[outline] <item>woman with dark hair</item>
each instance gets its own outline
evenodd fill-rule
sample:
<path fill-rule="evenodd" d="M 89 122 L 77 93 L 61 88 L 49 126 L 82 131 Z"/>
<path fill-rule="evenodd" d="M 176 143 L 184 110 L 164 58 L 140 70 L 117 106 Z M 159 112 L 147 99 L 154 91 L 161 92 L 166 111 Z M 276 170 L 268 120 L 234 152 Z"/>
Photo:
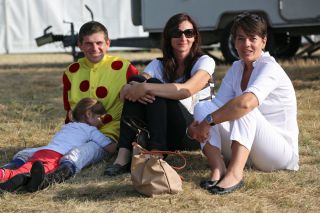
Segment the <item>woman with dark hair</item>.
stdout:
<path fill-rule="evenodd" d="M 132 142 L 135 140 L 136 132 L 127 125 L 123 120 L 130 118 L 145 123 L 150 133 L 150 138 L 145 147 L 150 150 L 193 150 L 201 148 L 199 143 L 186 137 L 185 128 L 193 121 L 193 109 L 196 103 L 205 98 L 211 97 L 211 91 L 208 83 L 214 71 L 215 63 L 213 59 L 203 53 L 200 48 L 200 35 L 196 24 L 189 15 L 182 13 L 171 17 L 166 24 L 162 36 L 162 48 L 163 58 L 153 59 L 146 67 L 141 76 L 134 77 L 123 89 L 120 96 L 125 100 L 120 127 L 120 131 L 119 150 L 118 155 L 114 163 L 106 168 L 105 174 L 111 176 L 121 174 L 129 171 L 131 158 Z"/>
<path fill-rule="evenodd" d="M 223 194 L 235 191 L 244 185 L 243 172 L 245 165 L 250 166 L 261 171 L 270 172 L 276 170 L 298 170 L 299 166 L 298 144 L 297 103 L 294 88 L 287 74 L 269 53 L 264 51 L 267 40 L 267 24 L 263 17 L 248 13 L 243 13 L 235 18 L 231 32 L 234 43 L 240 59 L 232 64 L 231 68 L 227 72 L 215 97 L 212 101 L 205 101 L 198 104 L 195 108 L 194 116 L 196 121 L 190 125 L 187 132 L 195 139 L 202 143 L 203 152 L 207 156 L 211 171 L 209 180 L 202 181 L 200 186 L 215 194 Z"/>

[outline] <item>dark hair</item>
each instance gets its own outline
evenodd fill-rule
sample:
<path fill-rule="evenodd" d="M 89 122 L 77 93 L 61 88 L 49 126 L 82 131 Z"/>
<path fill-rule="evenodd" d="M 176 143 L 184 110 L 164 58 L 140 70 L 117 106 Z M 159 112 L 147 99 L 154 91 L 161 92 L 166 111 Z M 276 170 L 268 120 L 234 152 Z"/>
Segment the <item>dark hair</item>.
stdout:
<path fill-rule="evenodd" d="M 103 32 L 105 34 L 105 38 L 107 41 L 108 37 L 108 32 L 105 26 L 102 24 L 96 21 L 91 21 L 84 24 L 83 24 L 79 31 L 78 39 L 80 43 L 81 44 L 82 44 L 84 36 L 91 35 L 94 33 Z"/>
<path fill-rule="evenodd" d="M 183 13 L 179 13 L 171 17 L 167 22 L 164 28 L 162 35 L 161 45 L 163 56 L 162 62 L 164 67 L 164 78 L 169 82 L 173 82 L 179 77 L 176 72 L 177 67 L 178 65 L 175 57 L 173 53 L 173 49 L 171 45 L 171 38 L 172 38 L 171 34 L 178 29 L 180 23 L 184 21 L 189 21 L 193 25 L 194 33 L 194 37 L 195 39 L 190 52 L 184 63 L 185 67 L 184 75 L 185 81 L 191 77 L 191 71 L 192 67 L 198 58 L 203 55 L 203 53 L 200 47 L 201 40 L 200 35 L 198 28 L 196 24 L 188 14 Z"/>
<path fill-rule="evenodd" d="M 73 120 L 79 122 L 86 122 L 86 112 L 90 110 L 91 112 L 99 115 L 103 115 L 106 114 L 106 111 L 102 103 L 101 102 L 96 100 L 97 99 L 89 98 L 82 98 L 77 104 L 73 110 L 72 113 Z"/>
<path fill-rule="evenodd" d="M 234 42 L 237 35 L 237 32 L 240 28 L 248 35 L 252 36 L 257 35 L 263 38 L 267 37 L 267 24 L 264 18 L 256 14 L 251 14 L 247 12 L 245 12 L 235 17 L 231 30 L 232 39 Z"/>

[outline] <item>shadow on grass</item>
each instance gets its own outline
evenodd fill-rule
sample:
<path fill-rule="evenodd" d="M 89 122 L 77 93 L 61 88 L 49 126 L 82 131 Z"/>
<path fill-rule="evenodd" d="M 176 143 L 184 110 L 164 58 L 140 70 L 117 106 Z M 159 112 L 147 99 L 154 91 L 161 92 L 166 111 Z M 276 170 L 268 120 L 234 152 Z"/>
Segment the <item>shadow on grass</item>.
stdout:
<path fill-rule="evenodd" d="M 24 64 L 20 64 L 16 63 L 18 64 L 2 64 L 0 65 L 0 69 L 13 69 L 30 68 L 67 68 L 70 63 L 34 63 Z"/>
<path fill-rule="evenodd" d="M 73 63 L 74 62 L 69 62 L 71 63 L 37 63 L 19 64 L 20 63 L 14 64 L 2 64 L 0 65 L 0 69 L 12 69 L 31 68 L 61 68 L 66 69 L 69 65 Z M 131 63 L 135 66 L 145 66 L 152 61 L 150 60 L 132 60 Z"/>
<path fill-rule="evenodd" d="M 62 184 L 56 184 L 44 190 L 56 191 L 54 198 L 58 202 L 69 200 L 88 201 L 111 200 L 142 197 L 146 197 L 138 193 L 134 188 L 131 181 L 131 177 L 129 173 L 113 177 L 104 176 L 103 173 L 106 166 L 114 161 L 115 156 L 111 158 L 90 166 L 82 170 L 78 175 Z M 189 152 L 185 151 L 181 153 L 186 157 L 186 166 L 178 172 L 183 178 L 185 183 L 193 183 L 197 186 L 201 180 L 207 178 L 210 171 L 208 166 L 206 157 L 201 154 L 200 151 Z M 23 148 L 8 148 L 0 150 L 1 156 L 7 155 L 6 160 L 2 157 L 1 162 L 5 163 L 10 160 L 15 153 L 16 153 Z M 176 166 L 180 166 L 184 163 L 182 160 L 174 155 L 170 155 L 165 160 L 171 165 Z M 26 194 L 23 191 L 17 193 Z"/>
<path fill-rule="evenodd" d="M 145 196 L 138 193 L 134 188 L 131 181 L 131 177 L 129 173 L 113 177 L 103 176 L 104 169 L 107 164 L 111 164 L 114 160 L 108 160 L 91 166 L 85 169 L 73 179 L 67 181 L 67 185 L 63 185 L 64 189 L 58 192 L 54 198 L 54 200 L 60 201 L 72 200 L 83 201 L 118 200 L 130 198 L 145 197 Z M 183 152 L 183 155 L 186 157 L 187 163 L 185 168 L 178 172 L 184 179 L 184 183 L 191 182 L 197 185 L 199 184 L 200 180 L 204 179 L 205 174 L 209 172 L 206 158 L 198 152 Z M 174 156 L 168 156 L 166 160 L 170 165 L 181 165 L 182 160 Z"/>
<path fill-rule="evenodd" d="M 57 194 L 53 199 L 57 201 L 61 201 L 65 202 L 66 200 L 89 201 L 112 200 L 116 200 L 128 198 L 135 198 L 143 196 L 136 191 L 135 190 L 132 185 L 133 184 L 126 184 L 122 183 L 115 185 L 107 186 L 104 184 L 98 183 L 100 184 L 87 184 L 80 187 L 74 187 L 70 189 L 66 189 L 59 192 Z"/>

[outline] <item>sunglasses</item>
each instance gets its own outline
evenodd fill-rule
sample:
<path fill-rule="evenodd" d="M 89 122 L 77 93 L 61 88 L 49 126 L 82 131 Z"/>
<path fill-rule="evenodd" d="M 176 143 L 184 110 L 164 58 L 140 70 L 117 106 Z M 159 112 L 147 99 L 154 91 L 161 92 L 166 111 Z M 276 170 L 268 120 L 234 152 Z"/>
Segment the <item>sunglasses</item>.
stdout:
<path fill-rule="evenodd" d="M 171 33 L 171 37 L 174 38 L 179 38 L 184 34 L 186 38 L 193 38 L 194 36 L 194 30 L 192 29 L 187 29 L 183 31 L 182 31 L 178 29 L 179 30 L 176 30 Z"/>
<path fill-rule="evenodd" d="M 256 21 L 263 21 L 263 18 L 260 16 L 255 14 L 247 13 L 249 12 L 245 12 L 241 14 L 239 14 L 239 15 L 235 17 L 235 21 L 238 22 L 245 18 L 250 18 Z"/>

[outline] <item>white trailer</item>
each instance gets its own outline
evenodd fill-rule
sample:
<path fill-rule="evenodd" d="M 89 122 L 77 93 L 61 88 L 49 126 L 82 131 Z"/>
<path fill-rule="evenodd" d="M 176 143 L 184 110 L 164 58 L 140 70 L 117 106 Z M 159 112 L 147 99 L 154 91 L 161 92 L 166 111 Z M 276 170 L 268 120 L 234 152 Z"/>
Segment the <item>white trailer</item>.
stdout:
<path fill-rule="evenodd" d="M 131 0 L 131 4 L 132 20 L 134 25 L 143 27 L 144 31 L 149 33 L 148 40 L 140 38 L 134 41 L 129 39 L 127 45 L 141 47 L 159 47 L 160 36 L 163 28 L 166 22 L 172 15 L 183 12 L 188 13 L 197 22 L 202 37 L 202 41 L 204 45 L 220 43 L 220 48 L 225 59 L 230 62 L 238 58 L 230 38 L 230 29 L 234 17 L 239 14 L 245 11 L 256 13 L 265 17 L 268 23 L 269 31 L 267 48 L 274 56 L 285 58 L 294 56 L 298 50 L 301 44 L 301 39 L 304 35 L 308 40 L 308 36 L 312 34 L 320 34 L 320 0 L 243 0 L 239 1 L 231 0 L 143 0 Z M 320 47 L 318 42 L 313 48 L 309 48 L 308 53 L 311 53 Z M 119 45 L 124 44 L 123 41 L 119 41 Z M 116 41 L 113 45 L 118 45 Z"/>

